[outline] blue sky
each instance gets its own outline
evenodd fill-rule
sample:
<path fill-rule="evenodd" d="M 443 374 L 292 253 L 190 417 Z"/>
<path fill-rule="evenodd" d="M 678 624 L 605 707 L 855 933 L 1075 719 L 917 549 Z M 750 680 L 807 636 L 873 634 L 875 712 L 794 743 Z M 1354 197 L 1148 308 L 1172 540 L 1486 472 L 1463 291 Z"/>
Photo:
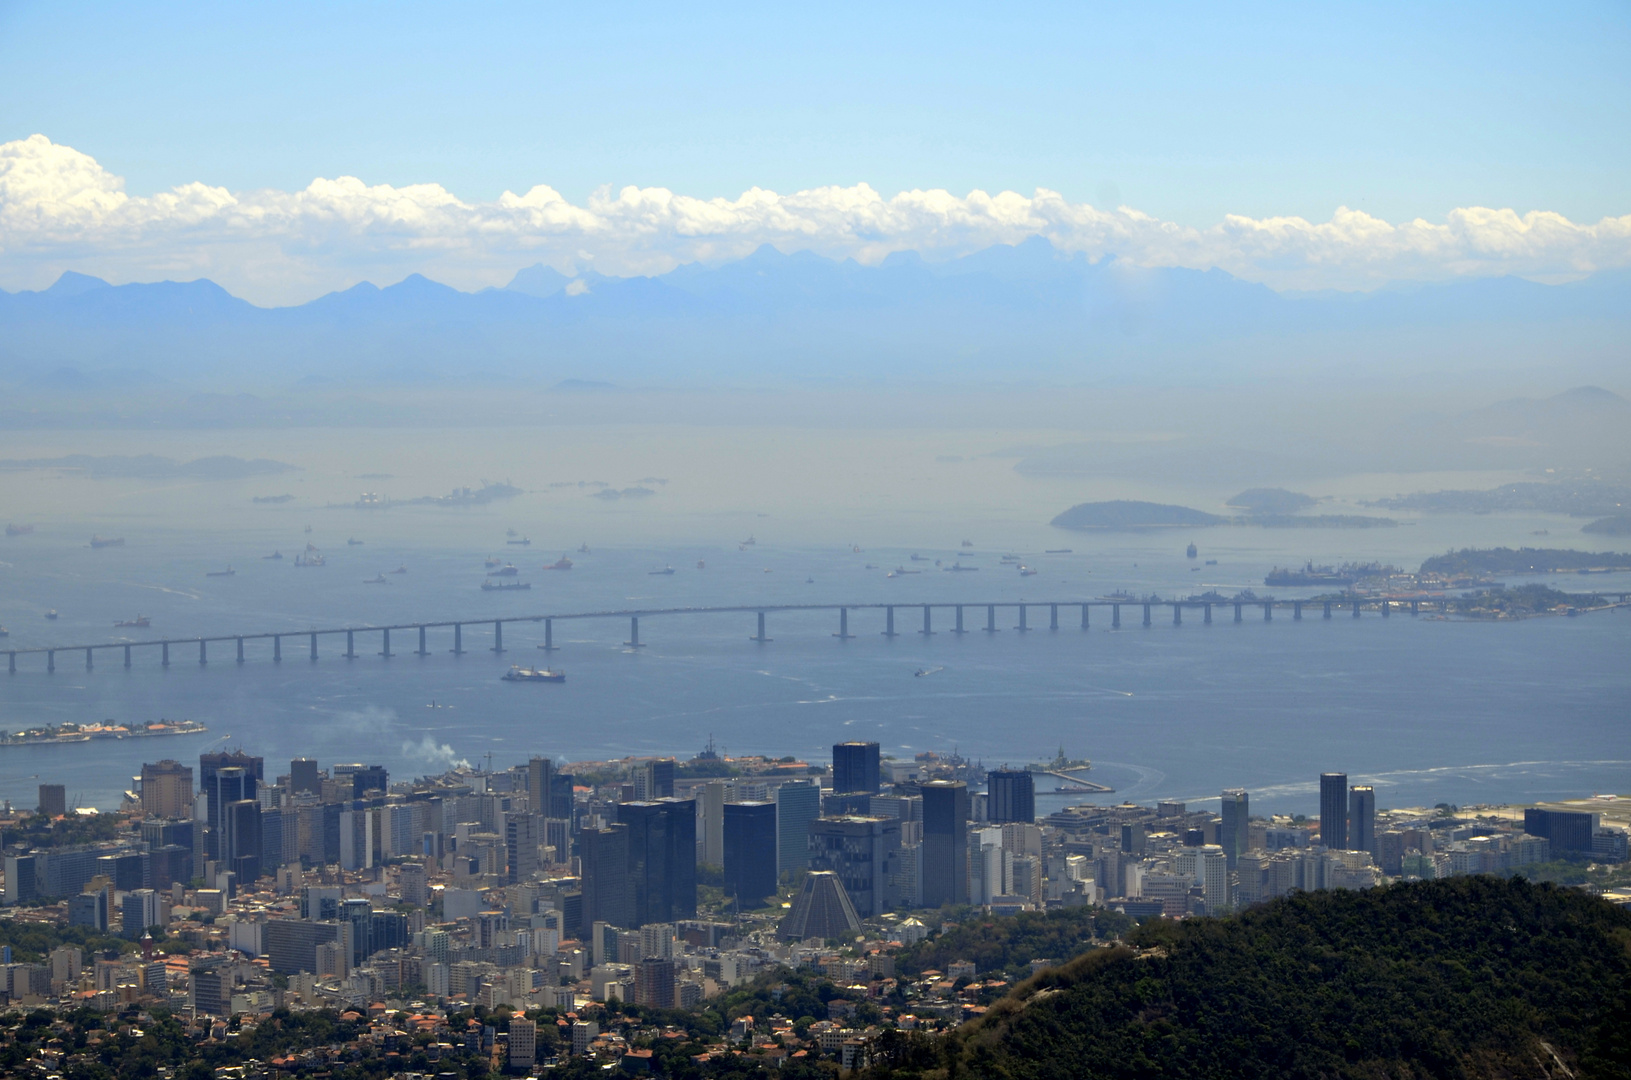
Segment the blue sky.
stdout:
<path fill-rule="evenodd" d="M 660 272 L 683 261 L 735 258 L 762 243 L 872 261 L 906 247 L 939 257 L 1042 234 L 1064 249 L 1151 265 L 1214 267 L 1282 288 L 1372 288 L 1398 281 L 1510 272 L 1553 281 L 1631 263 L 1631 3 L 1400 4 L 852 5 L 637 5 L 341 3 L 99 5 L 0 2 L 0 288 L 37 287 L 69 268 L 122 280 L 207 276 L 267 302 L 288 302 L 365 279 L 386 282 L 418 270 L 466 288 L 500 283 L 529 263 L 627 274 Z"/>
<path fill-rule="evenodd" d="M 1626 212 L 1631 166 L 1631 4 L 999 5 L 688 5 L 180 3 L 157 5 L 0 3 L 0 137 L 42 134 L 92 155 L 143 194 L 199 179 L 233 189 L 302 187 L 315 176 L 356 175 L 371 183 L 437 182 L 469 199 L 547 182 L 575 201 L 602 184 L 658 185 L 697 196 L 733 196 L 755 184 L 781 191 L 864 181 L 888 195 L 905 188 L 1057 190 L 1076 202 L 1127 203 L 1162 218 L 1203 226 L 1228 213 L 1323 218 L 1342 204 L 1396 220 L 1472 205 L 1554 210 L 1578 221 Z"/>

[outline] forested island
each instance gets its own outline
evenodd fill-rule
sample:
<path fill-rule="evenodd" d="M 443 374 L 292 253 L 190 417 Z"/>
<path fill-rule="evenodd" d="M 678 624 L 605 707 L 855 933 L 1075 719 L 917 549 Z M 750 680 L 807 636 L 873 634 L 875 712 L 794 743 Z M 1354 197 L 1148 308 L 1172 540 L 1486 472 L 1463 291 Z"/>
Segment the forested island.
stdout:
<path fill-rule="evenodd" d="M 1222 525 L 1249 525 L 1273 528 L 1353 528 L 1392 527 L 1398 524 L 1393 519 L 1360 515 L 1304 515 L 1288 513 L 1253 512 L 1237 517 L 1221 516 L 1183 506 L 1131 500 L 1115 500 L 1078 504 L 1058 515 L 1050 522 L 1054 527 L 1080 531 L 1137 531 L 1149 529 Z"/>
<path fill-rule="evenodd" d="M 1420 574 L 1449 577 L 1496 574 L 1542 574 L 1560 572 L 1631 570 L 1631 554 L 1593 553 L 1563 549 L 1521 548 L 1515 549 L 1502 547 L 1490 549 L 1462 549 L 1431 557 L 1421 564 Z"/>

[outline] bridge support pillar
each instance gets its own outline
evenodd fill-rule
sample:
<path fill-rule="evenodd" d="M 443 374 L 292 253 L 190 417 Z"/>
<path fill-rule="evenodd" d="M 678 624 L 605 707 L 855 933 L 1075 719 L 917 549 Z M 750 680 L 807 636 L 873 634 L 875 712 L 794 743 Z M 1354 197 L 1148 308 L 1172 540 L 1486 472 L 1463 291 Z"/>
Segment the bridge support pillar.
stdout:
<path fill-rule="evenodd" d="M 1352 604 L 1352 618 L 1356 619 L 1360 618 L 1360 601 L 1356 599 Z"/>
<path fill-rule="evenodd" d="M 8 652 L 8 674 L 15 675 L 16 671 L 16 655 L 15 651 Z"/>
<path fill-rule="evenodd" d="M 1302 621 L 1302 602 L 1297 600 L 1294 604 L 1294 621 Z"/>
<path fill-rule="evenodd" d="M 987 605 L 987 610 L 988 618 L 985 632 L 990 633 L 996 633 L 998 631 L 995 625 L 995 605 Z"/>
<path fill-rule="evenodd" d="M 201 667 L 207 664 L 206 641 L 203 639 L 199 639 L 199 663 Z"/>
<path fill-rule="evenodd" d="M 93 669 L 93 649 L 87 646 L 85 653 L 85 660 L 86 670 L 89 671 Z"/>
<path fill-rule="evenodd" d="M 1182 605 L 1176 602 L 1172 605 L 1173 613 L 1173 626 L 1182 626 Z"/>
<path fill-rule="evenodd" d="M 1207 602 L 1204 606 L 1204 617 L 1203 621 L 1205 625 L 1211 625 L 1212 621 L 1212 604 Z"/>
<path fill-rule="evenodd" d="M 924 604 L 922 609 L 923 625 L 920 633 L 925 636 L 932 636 L 934 632 L 931 627 L 931 605 Z"/>
<path fill-rule="evenodd" d="M 852 639 L 854 635 L 849 634 L 847 626 L 847 608 L 840 608 L 840 629 L 834 636 L 842 640 L 847 640 Z"/>
<path fill-rule="evenodd" d="M 553 620 L 549 618 L 544 619 L 545 631 L 545 642 L 540 648 L 547 652 L 556 650 L 552 640 L 552 626 Z"/>
<path fill-rule="evenodd" d="M 415 655 L 424 656 L 428 655 L 426 638 L 427 634 L 426 627 L 420 626 L 418 629 L 418 648 Z"/>
<path fill-rule="evenodd" d="M 1410 612 L 1413 617 L 1419 614 L 1419 600 L 1412 599 L 1411 603 Z"/>
<path fill-rule="evenodd" d="M 624 644 L 628 647 L 637 649 L 643 646 L 639 639 L 639 625 L 637 616 L 630 616 L 630 638 Z"/>
<path fill-rule="evenodd" d="M 894 606 L 886 606 L 886 628 L 881 635 L 890 638 L 897 636 L 894 627 Z"/>
<path fill-rule="evenodd" d="M 1323 618 L 1329 621 L 1332 617 L 1332 604 L 1329 600 L 1323 602 Z"/>
<path fill-rule="evenodd" d="M 761 611 L 757 613 L 757 634 L 751 640 L 761 643 L 765 643 L 773 640 L 766 636 L 766 628 L 765 613 Z M 893 609 L 890 609 L 891 636 L 893 635 L 892 622 L 892 617 Z"/>
<path fill-rule="evenodd" d="M 274 643 L 274 655 L 273 659 L 275 663 L 281 663 L 281 636 L 274 635 L 273 639 Z"/>
<path fill-rule="evenodd" d="M 318 635 L 314 632 L 310 634 L 309 646 L 311 662 L 316 662 L 318 658 Z"/>
<path fill-rule="evenodd" d="M 1058 603 L 1050 604 L 1050 631 L 1058 631 Z"/>
<path fill-rule="evenodd" d="M 1152 625 L 1152 605 L 1146 602 L 1143 606 L 1143 616 L 1142 625 L 1147 628 Z"/>
<path fill-rule="evenodd" d="M 960 635 L 965 633 L 964 620 L 964 609 L 963 605 L 955 605 L 955 622 L 954 633 Z"/>
<path fill-rule="evenodd" d="M 236 639 L 237 655 L 236 659 L 237 663 L 241 664 L 245 662 L 244 651 L 244 640 L 241 636 Z"/>
<path fill-rule="evenodd" d="M 54 651 L 48 651 L 48 673 L 54 673 L 55 668 L 54 657 Z"/>
<path fill-rule="evenodd" d="M 346 630 L 346 642 L 347 646 L 345 656 L 346 660 L 355 659 L 354 642 L 354 630 Z"/>
<path fill-rule="evenodd" d="M 382 628 L 382 650 L 380 654 L 383 658 L 389 658 L 392 656 L 390 644 L 390 632 L 389 628 Z"/>
<path fill-rule="evenodd" d="M 1112 629 L 1120 629 L 1121 625 L 1120 604 L 1112 604 L 1113 621 L 1112 622 Z"/>
<path fill-rule="evenodd" d="M 494 644 L 491 650 L 496 654 L 503 654 L 504 652 L 502 632 L 503 628 L 503 622 L 499 620 L 495 620 L 494 625 Z"/>
<path fill-rule="evenodd" d="M 1089 614 L 1090 608 L 1088 603 L 1084 602 L 1081 606 L 1081 629 L 1085 630 L 1089 629 Z"/>
<path fill-rule="evenodd" d="M 1390 617 L 1391 602 L 1384 598 L 1381 602 L 1381 612 L 1383 617 L 1386 618 Z"/>
<path fill-rule="evenodd" d="M 463 655 L 464 651 L 462 648 L 462 624 L 454 623 L 455 636 L 454 647 L 451 651 L 453 655 Z"/>
<path fill-rule="evenodd" d="M 162 643 L 161 667 L 166 667 L 170 666 L 169 657 L 169 642 L 167 641 Z"/>
<path fill-rule="evenodd" d="M 124 661 L 124 667 L 128 669 L 131 667 L 131 648 L 128 644 L 123 647 L 124 653 L 123 659 Z"/>
<path fill-rule="evenodd" d="M 1019 621 L 1016 630 L 1022 633 L 1028 632 L 1027 617 L 1027 605 L 1022 603 L 1018 605 L 1018 611 Z"/>
<path fill-rule="evenodd" d="M 1272 621 L 1273 604 L 1266 602 L 1263 604 L 1264 622 Z"/>
<path fill-rule="evenodd" d="M 1234 610 L 1234 621 L 1237 625 L 1243 621 L 1242 610 L 1242 604 L 1238 602 L 1233 604 Z"/>

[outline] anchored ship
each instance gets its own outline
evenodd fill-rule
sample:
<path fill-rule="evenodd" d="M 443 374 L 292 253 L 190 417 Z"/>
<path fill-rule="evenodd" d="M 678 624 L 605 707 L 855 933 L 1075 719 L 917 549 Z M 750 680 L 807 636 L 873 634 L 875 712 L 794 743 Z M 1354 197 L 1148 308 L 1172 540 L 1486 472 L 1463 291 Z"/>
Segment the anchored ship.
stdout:
<path fill-rule="evenodd" d="M 504 681 L 519 682 L 551 682 L 560 683 L 565 681 L 566 677 L 565 672 L 547 669 L 524 668 L 519 666 L 513 666 L 502 678 Z"/>

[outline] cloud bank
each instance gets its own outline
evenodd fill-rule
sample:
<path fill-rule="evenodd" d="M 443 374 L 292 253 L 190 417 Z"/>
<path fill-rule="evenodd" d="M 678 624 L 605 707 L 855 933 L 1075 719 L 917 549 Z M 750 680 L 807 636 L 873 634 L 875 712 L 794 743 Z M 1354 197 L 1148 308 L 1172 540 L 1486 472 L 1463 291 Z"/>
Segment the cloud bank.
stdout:
<path fill-rule="evenodd" d="M 740 258 L 763 244 L 874 263 L 900 250 L 939 260 L 1040 235 L 1061 249 L 1153 267 L 1215 268 L 1280 289 L 1368 289 L 1399 281 L 1433 281 L 1508 274 L 1556 280 L 1631 265 L 1631 214 L 1580 225 L 1552 212 L 1470 207 L 1452 211 L 1443 222 L 1392 223 L 1342 207 L 1324 224 L 1293 217 L 1254 218 L 1232 215 L 1206 229 L 1163 221 L 1126 207 L 1100 209 L 1050 191 L 953 194 L 943 190 L 907 190 L 887 199 L 867 185 L 817 188 L 785 195 L 755 187 L 734 199 L 689 197 L 661 188 L 601 188 L 579 207 L 545 184 L 489 202 L 467 202 L 437 184 L 369 185 L 354 177 L 314 180 L 301 191 L 232 191 L 197 181 L 148 197 L 126 194 L 123 180 L 88 155 L 39 135 L 0 144 L 0 287 L 41 288 L 68 268 L 120 281 L 207 277 L 261 305 L 295 303 L 366 279 L 386 284 L 414 271 L 466 290 L 505 283 L 521 267 L 542 261 L 567 274 L 587 269 L 620 276 L 663 273 L 682 263 Z"/>

